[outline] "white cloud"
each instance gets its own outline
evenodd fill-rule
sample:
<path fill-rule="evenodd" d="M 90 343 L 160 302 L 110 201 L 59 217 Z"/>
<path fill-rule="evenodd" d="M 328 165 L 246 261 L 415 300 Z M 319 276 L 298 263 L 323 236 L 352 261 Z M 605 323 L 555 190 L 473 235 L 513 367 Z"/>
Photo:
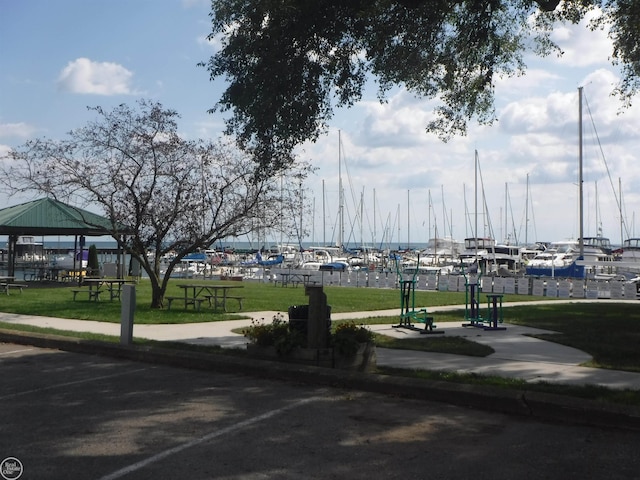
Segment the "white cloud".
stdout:
<path fill-rule="evenodd" d="M 197 43 L 201 46 L 210 49 L 214 52 L 219 51 L 222 47 L 222 35 L 216 35 L 210 39 L 208 35 L 201 35 L 197 37 Z"/>
<path fill-rule="evenodd" d="M 6 145 L 0 144 L 0 159 L 1 159 L 7 155 L 11 149 L 12 148 Z"/>
<path fill-rule="evenodd" d="M 67 65 L 62 71 L 58 79 L 58 86 L 61 90 L 73 93 L 105 95 L 126 95 L 134 93 L 131 87 L 131 81 L 134 74 L 122 66 L 118 64 L 110 62 L 94 62 L 86 58 L 78 58 Z"/>
<path fill-rule="evenodd" d="M 36 130 L 35 127 L 23 122 L 14 123 L 0 124 L 0 138 L 11 137 L 24 138 L 28 138 L 32 136 Z"/>
<path fill-rule="evenodd" d="M 399 223 L 405 226 L 407 195 L 411 191 L 412 217 L 417 215 L 419 225 L 427 214 L 427 190 L 431 192 L 440 219 L 444 210 L 453 217 L 454 237 L 463 238 L 468 213 L 473 207 L 474 164 L 473 149 L 478 150 L 483 173 L 483 190 L 496 231 L 504 216 L 505 185 L 509 184 L 509 194 L 514 216 L 524 211 L 527 177 L 539 223 L 529 238 L 553 240 L 577 235 L 578 107 L 577 85 L 584 85 L 584 94 L 589 106 L 584 108 L 585 164 L 586 210 L 595 212 L 594 184 L 598 184 L 600 205 L 607 233 L 613 238 L 618 229 L 610 184 L 622 176 L 627 206 L 637 204 L 634 188 L 640 184 L 640 171 L 634 168 L 636 147 L 640 129 L 640 108 L 632 108 L 619 113 L 620 103 L 611 96 L 612 87 L 618 80 L 614 69 L 598 69 L 573 72 L 571 85 L 562 85 L 564 73 L 547 64 L 547 69 L 534 69 L 528 78 L 521 77 L 508 85 L 509 95 L 498 107 L 498 122 L 492 127 L 479 126 L 470 121 L 468 137 L 456 137 L 444 144 L 423 130 L 432 113 L 433 103 L 415 98 L 400 89 L 385 105 L 371 100 L 361 102 L 345 115 L 350 120 L 341 122 L 343 156 L 349 164 L 349 176 L 343 168 L 343 177 L 354 184 L 353 190 L 358 194 L 363 191 L 370 208 L 372 192 L 375 188 L 378 219 L 395 218 L 400 207 Z M 328 203 L 334 202 L 337 185 L 337 132 L 333 131 L 310 149 L 319 169 L 318 178 L 326 181 Z M 594 140 L 591 123 L 597 128 L 599 143 Z M 322 194 L 317 187 L 314 193 L 319 205 Z M 602 160 L 604 155 L 608 164 L 609 176 Z M 418 237 L 417 228 L 412 237 Z"/>
<path fill-rule="evenodd" d="M 582 67 L 586 67 L 602 65 L 611 54 L 613 50 L 612 42 L 605 31 L 601 30 L 592 31 L 589 27 L 589 22 L 600 13 L 596 11 L 588 14 L 584 20 L 577 25 L 559 25 L 554 28 L 551 38 L 559 45 L 563 52 L 562 58 L 551 58 L 557 63 L 561 63 L 565 66 Z"/>

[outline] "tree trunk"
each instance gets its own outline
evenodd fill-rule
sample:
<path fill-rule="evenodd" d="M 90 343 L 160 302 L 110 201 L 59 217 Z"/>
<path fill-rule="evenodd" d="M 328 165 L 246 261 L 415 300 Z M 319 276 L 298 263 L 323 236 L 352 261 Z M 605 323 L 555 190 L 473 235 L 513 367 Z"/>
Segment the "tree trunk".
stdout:
<path fill-rule="evenodd" d="M 151 309 L 162 309 L 163 307 L 164 293 L 164 289 L 159 286 L 152 286 L 152 294 Z"/>
<path fill-rule="evenodd" d="M 166 282 L 160 282 L 158 277 L 154 275 L 150 275 L 150 282 L 152 290 L 151 309 L 162 309 L 164 302 L 164 297 L 166 290 Z"/>

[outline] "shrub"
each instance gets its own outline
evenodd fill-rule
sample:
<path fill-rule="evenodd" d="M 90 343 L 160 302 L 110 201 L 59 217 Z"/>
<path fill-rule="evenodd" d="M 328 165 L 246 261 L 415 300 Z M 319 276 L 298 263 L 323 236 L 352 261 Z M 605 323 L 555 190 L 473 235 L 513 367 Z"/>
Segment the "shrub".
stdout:
<path fill-rule="evenodd" d="M 271 323 L 264 323 L 264 319 L 256 320 L 252 320 L 251 325 L 244 330 L 243 334 L 251 343 L 261 346 L 274 346 L 279 355 L 285 355 L 289 353 L 294 349 L 303 345 L 304 341 L 299 332 L 290 330 L 289 325 L 283 318 L 281 314 L 276 314 L 273 318 Z"/>
<path fill-rule="evenodd" d="M 331 339 L 331 342 L 336 351 L 345 356 L 353 356 L 358 350 L 360 344 L 373 341 L 373 331 L 362 325 L 357 325 L 354 321 L 349 321 L 337 325 Z"/>
<path fill-rule="evenodd" d="M 290 329 L 288 322 L 284 320 L 281 314 L 276 314 L 273 318 L 271 323 L 265 323 L 264 319 L 252 320 L 251 325 L 243 330 L 243 334 L 252 343 L 259 346 L 274 346 L 279 355 L 283 356 L 289 354 L 293 349 L 306 345 L 306 340 L 299 331 Z M 348 321 L 337 325 L 330 339 L 330 345 L 340 354 L 346 356 L 355 355 L 361 343 L 373 342 L 373 332 L 363 325 L 359 325 L 352 321 Z"/>

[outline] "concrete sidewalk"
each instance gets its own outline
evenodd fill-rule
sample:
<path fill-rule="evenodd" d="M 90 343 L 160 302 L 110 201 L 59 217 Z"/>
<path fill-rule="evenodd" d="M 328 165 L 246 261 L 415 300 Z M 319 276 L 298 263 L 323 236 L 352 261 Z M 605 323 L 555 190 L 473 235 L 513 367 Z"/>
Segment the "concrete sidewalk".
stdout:
<path fill-rule="evenodd" d="M 483 358 L 446 354 L 377 348 L 378 366 L 445 371 L 454 371 L 523 379 L 530 382 L 541 381 L 575 385 L 590 384 L 619 389 L 640 389 L 640 374 L 619 371 L 589 368 L 578 366 L 591 358 L 579 350 L 526 336 L 532 333 L 553 333 L 537 329 L 505 324 L 506 330 L 488 331 L 472 327 L 463 327 L 461 322 L 438 323 L 438 330 L 443 330 L 445 336 L 458 336 L 491 346 L 496 352 Z M 159 341 L 177 341 L 198 344 L 218 345 L 227 348 L 243 348 L 247 339 L 232 331 L 251 324 L 252 319 L 270 322 L 277 311 L 247 313 L 248 319 L 242 320 L 172 325 L 134 325 L 134 336 Z M 120 336 L 120 324 L 12 314 L 0 312 L 0 321 L 79 332 L 90 332 L 116 336 Z M 430 336 L 411 330 L 392 327 L 398 315 L 398 309 L 381 311 L 332 314 L 332 319 L 360 319 L 369 317 L 390 316 L 390 324 L 370 326 L 373 331 L 400 338 L 419 337 L 429 341 Z M 431 312 L 464 308 L 460 306 L 432 307 Z"/>

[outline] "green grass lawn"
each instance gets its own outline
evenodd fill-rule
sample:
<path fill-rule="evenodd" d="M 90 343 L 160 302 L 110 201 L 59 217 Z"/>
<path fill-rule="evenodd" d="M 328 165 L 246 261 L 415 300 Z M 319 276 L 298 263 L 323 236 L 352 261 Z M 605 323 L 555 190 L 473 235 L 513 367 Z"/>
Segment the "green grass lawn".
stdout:
<path fill-rule="evenodd" d="M 43 287 L 33 283 L 20 294 L 13 292 L 7 296 L 0 296 L 0 311 L 76 319 L 120 322 L 120 302 L 107 300 L 95 303 L 79 296 L 77 301 L 73 301 L 72 287 Z M 186 311 L 178 305 L 169 310 L 150 309 L 151 289 L 148 281 L 142 280 L 137 285 L 136 290 L 137 306 L 135 316 L 137 323 L 148 324 L 205 322 L 241 318 L 240 312 L 233 312 L 233 308 L 237 308 L 236 302 L 231 302 L 229 314 L 215 312 L 205 307 L 199 312 L 191 310 Z M 397 289 L 383 289 L 328 286 L 323 289 L 334 313 L 368 311 L 400 308 L 400 295 Z M 244 312 L 267 311 L 287 311 L 288 306 L 309 303 L 303 287 L 282 287 L 264 283 L 242 282 L 243 289 L 239 292 L 233 292 L 244 296 L 243 308 Z M 416 296 L 416 306 L 450 305 L 464 304 L 465 294 L 458 292 L 437 292 L 417 291 Z M 166 296 L 179 296 L 184 293 L 177 285 L 186 281 L 177 279 L 170 281 Z M 535 299 L 537 297 L 526 297 L 515 295 L 505 295 L 505 301 Z M 208 283 L 187 281 L 187 283 Z M 227 282 L 233 284 L 238 282 Z"/>
<path fill-rule="evenodd" d="M 576 303 L 567 304 L 532 305 L 504 308 L 505 322 L 559 332 L 552 335 L 539 335 L 542 339 L 556 342 L 577 348 L 591 355 L 594 359 L 587 366 L 640 372 L 640 304 L 600 303 Z M 67 318 L 115 322 L 120 321 L 120 302 L 101 301 L 97 303 L 82 299 L 74 302 L 70 287 L 45 287 L 32 284 L 21 293 L 0 296 L 0 311 Z M 597 387 L 573 387 L 557 385 L 533 385 L 517 380 L 449 372 L 405 371 L 382 369 L 383 373 L 414 376 L 442 380 L 495 385 L 507 388 L 533 389 L 640 405 L 640 393 L 627 391 L 619 392 Z M 324 290 L 334 313 L 399 309 L 399 290 L 327 286 Z M 142 280 L 136 287 L 137 306 L 135 316 L 135 322 L 151 324 L 217 321 L 242 317 L 242 312 L 218 313 L 206 308 L 199 312 L 180 308 L 158 310 L 150 308 L 151 291 L 148 282 Z M 244 311 L 286 311 L 288 306 L 309 303 L 303 288 L 285 288 L 268 284 L 243 282 Z M 402 348 L 480 356 L 491 354 L 491 348 L 462 338 L 428 336 L 424 338 L 400 340 L 378 335 L 375 343 L 381 347 Z M 465 293 L 417 291 L 416 296 L 416 307 L 447 305 L 464 305 Z M 436 324 L 463 320 L 464 310 L 435 313 Z M 504 302 L 537 300 L 541 297 L 505 295 Z M 392 322 L 394 317 L 362 318 L 367 324 Z M 181 295 L 181 290 L 176 286 L 181 280 L 175 280 L 170 285 L 167 295 Z M 68 333 L 75 336 L 112 341 L 118 340 L 97 335 Z M 37 331 L 44 329 L 6 324 L 0 327 Z M 162 342 L 175 348 L 204 348 L 179 345 Z M 61 333 L 48 329 L 52 333 Z"/>
<path fill-rule="evenodd" d="M 594 356 L 590 366 L 640 372 L 640 309 L 637 304 L 593 303 L 558 304 L 549 305 L 532 305 L 505 308 L 505 322 L 549 330 L 560 333 L 541 338 L 577 348 Z M 120 321 L 121 307 L 119 300 L 94 302 L 83 298 L 73 302 L 72 287 L 43 287 L 33 283 L 21 293 L 0 296 L 0 311 L 26 314 L 101 321 L 116 323 Z M 333 312 L 363 312 L 399 308 L 399 290 L 385 289 L 328 286 L 323 288 Z M 181 323 L 216 321 L 242 317 L 242 312 L 219 313 L 205 307 L 200 311 L 186 310 L 178 306 L 170 310 L 150 309 L 151 291 L 148 281 L 142 280 L 136 287 L 137 308 L 134 322 L 142 324 Z M 303 287 L 285 288 L 271 284 L 243 282 L 244 311 L 286 311 L 289 305 L 309 303 Z M 480 356 L 492 353 L 474 342 L 453 342 L 447 338 L 428 338 L 408 341 L 385 338 L 378 336 L 378 345 L 396 348 L 409 348 Z M 448 292 L 416 291 L 416 306 L 463 305 L 465 300 L 464 292 Z M 464 315 L 463 311 L 436 313 L 436 323 L 441 324 L 450 321 L 460 321 Z M 181 290 L 177 286 L 182 280 L 172 280 L 166 295 L 181 295 Z M 505 295 L 504 302 L 540 299 L 540 297 Z M 393 317 L 362 319 L 365 324 L 393 322 Z"/>

